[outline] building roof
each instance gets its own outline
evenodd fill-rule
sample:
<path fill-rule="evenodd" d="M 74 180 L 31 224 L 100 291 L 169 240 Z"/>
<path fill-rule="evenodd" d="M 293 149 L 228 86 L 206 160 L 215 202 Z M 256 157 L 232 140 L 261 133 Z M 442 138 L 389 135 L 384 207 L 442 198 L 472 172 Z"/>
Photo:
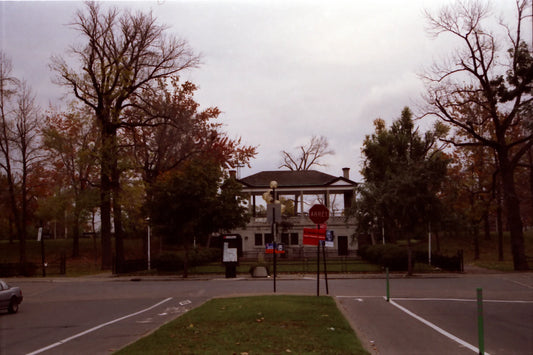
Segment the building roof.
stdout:
<path fill-rule="evenodd" d="M 263 171 L 238 180 L 241 183 L 245 186 L 251 188 L 270 188 L 270 182 L 275 180 L 278 184 L 278 188 L 313 187 L 326 187 L 338 182 L 348 185 L 356 186 L 358 183 L 343 177 L 339 177 L 313 170 L 306 171 Z"/>

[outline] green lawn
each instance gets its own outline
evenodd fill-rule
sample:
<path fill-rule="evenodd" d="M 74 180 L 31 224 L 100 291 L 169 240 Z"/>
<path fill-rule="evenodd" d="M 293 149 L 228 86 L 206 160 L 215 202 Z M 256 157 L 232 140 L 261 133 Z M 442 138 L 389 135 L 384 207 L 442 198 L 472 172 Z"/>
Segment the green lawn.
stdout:
<path fill-rule="evenodd" d="M 274 354 L 301 353 L 310 354 L 367 354 L 350 325 L 340 312 L 332 298 L 328 297 L 298 296 L 257 296 L 246 297 L 214 299 L 168 323 L 155 332 L 119 351 L 115 354 Z"/>

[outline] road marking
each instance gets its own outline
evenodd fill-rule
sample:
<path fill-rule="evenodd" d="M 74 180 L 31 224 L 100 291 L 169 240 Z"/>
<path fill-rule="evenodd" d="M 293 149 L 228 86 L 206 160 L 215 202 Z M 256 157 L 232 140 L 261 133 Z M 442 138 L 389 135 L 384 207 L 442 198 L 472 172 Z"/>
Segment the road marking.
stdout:
<path fill-rule="evenodd" d="M 533 285 L 526 284 L 522 282 L 508 278 L 509 277 L 501 277 L 501 279 L 514 283 L 515 283 L 521 286 L 532 289 L 533 287 Z"/>
<path fill-rule="evenodd" d="M 152 323 L 153 321 L 153 319 L 151 318 L 146 318 L 148 319 L 138 321 L 135 323 L 143 324 Z"/>
<path fill-rule="evenodd" d="M 475 299 L 467 299 L 433 298 L 394 298 L 395 300 L 410 301 L 438 301 L 465 302 L 477 302 L 477 300 Z M 517 303 L 526 304 L 533 303 L 533 301 L 525 300 L 488 300 L 484 299 L 483 302 L 486 303 Z"/>
<path fill-rule="evenodd" d="M 61 345 L 66 343 L 77 338 L 95 331 L 99 329 L 112 324 L 123 320 L 143 313 L 159 306 L 173 299 L 170 297 L 166 299 L 145 309 L 139 311 L 96 326 L 87 330 L 72 336 L 59 341 L 50 345 L 37 350 L 27 354 L 28 355 L 33 355 L 41 353 Z"/>
<path fill-rule="evenodd" d="M 369 298 L 373 298 L 380 299 L 383 297 L 381 296 L 349 296 L 337 295 L 336 298 L 348 298 L 356 300 L 360 299 Z"/>
<path fill-rule="evenodd" d="M 391 299 L 390 298 L 389 303 L 426 325 L 433 329 L 452 340 L 469 349 L 479 354 L 479 349 L 476 347 L 457 337 L 441 328 L 421 317 L 412 312 L 398 304 Z M 485 352 L 486 355 L 490 355 L 489 354 Z M 386 297 L 383 298 L 386 300 Z"/>
<path fill-rule="evenodd" d="M 188 308 L 172 307 L 167 307 L 163 312 L 158 314 L 160 316 L 165 316 L 169 314 L 175 314 L 189 311 L 186 309 Z"/>

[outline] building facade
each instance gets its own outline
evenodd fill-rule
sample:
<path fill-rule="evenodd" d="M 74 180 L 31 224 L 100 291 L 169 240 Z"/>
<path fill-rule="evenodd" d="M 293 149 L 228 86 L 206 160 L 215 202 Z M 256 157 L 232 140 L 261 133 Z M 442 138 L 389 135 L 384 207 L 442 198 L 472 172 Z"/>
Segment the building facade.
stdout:
<path fill-rule="evenodd" d="M 337 255 L 343 256 L 354 255 L 357 249 L 357 242 L 354 237 L 356 225 L 353 218 L 347 218 L 346 211 L 352 206 L 354 199 L 357 183 L 349 179 L 349 169 L 344 167 L 342 176 L 335 176 L 314 170 L 306 171 L 263 171 L 238 180 L 243 186 L 243 191 L 249 195 L 248 207 L 251 218 L 247 226 L 242 229 L 237 229 L 231 232 L 240 235 L 242 239 L 242 248 L 245 257 L 254 257 L 265 253 L 266 245 L 273 242 L 275 235 L 276 243 L 282 244 L 285 252 L 281 257 L 302 257 L 316 255 L 316 247 L 307 246 L 303 244 L 303 234 L 304 228 L 317 228 L 308 215 L 309 209 L 315 204 L 323 204 L 329 209 L 329 219 L 321 228 L 325 227 L 328 231 L 332 231 L 334 236 L 333 247 L 327 248 L 327 253 L 332 256 Z M 281 221 L 276 220 L 277 229 L 273 231 L 271 219 L 267 211 L 267 200 L 270 196 L 275 196 L 281 206 Z M 271 188 L 271 182 L 276 182 L 276 188 Z"/>

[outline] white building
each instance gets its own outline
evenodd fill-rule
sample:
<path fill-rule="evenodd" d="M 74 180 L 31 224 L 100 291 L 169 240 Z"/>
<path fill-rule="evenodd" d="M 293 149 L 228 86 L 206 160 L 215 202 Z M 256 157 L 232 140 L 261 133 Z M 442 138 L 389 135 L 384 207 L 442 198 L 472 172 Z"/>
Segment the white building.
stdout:
<path fill-rule="evenodd" d="M 283 244 L 287 257 L 310 256 L 316 254 L 316 248 L 303 245 L 303 229 L 318 227 L 308 218 L 308 211 L 315 204 L 322 204 L 329 208 L 330 216 L 327 223 L 327 230 L 334 232 L 334 248 L 328 248 L 328 255 L 354 255 L 357 248 L 357 242 L 353 236 L 355 232 L 355 222 L 353 218 L 346 218 L 344 211 L 351 207 L 355 194 L 354 190 L 358 183 L 349 179 L 349 168 L 343 168 L 343 176 L 335 176 L 317 171 L 264 171 L 238 180 L 243 186 L 243 191 L 249 194 L 249 210 L 251 218 L 246 228 L 231 231 L 242 236 L 242 249 L 246 257 L 254 257 L 265 252 L 265 245 L 273 241 L 272 226 L 267 220 L 266 205 L 263 195 L 268 191 L 272 191 L 270 187 L 272 181 L 277 181 L 275 192 L 276 198 L 286 207 L 276 233 L 276 242 Z"/>

